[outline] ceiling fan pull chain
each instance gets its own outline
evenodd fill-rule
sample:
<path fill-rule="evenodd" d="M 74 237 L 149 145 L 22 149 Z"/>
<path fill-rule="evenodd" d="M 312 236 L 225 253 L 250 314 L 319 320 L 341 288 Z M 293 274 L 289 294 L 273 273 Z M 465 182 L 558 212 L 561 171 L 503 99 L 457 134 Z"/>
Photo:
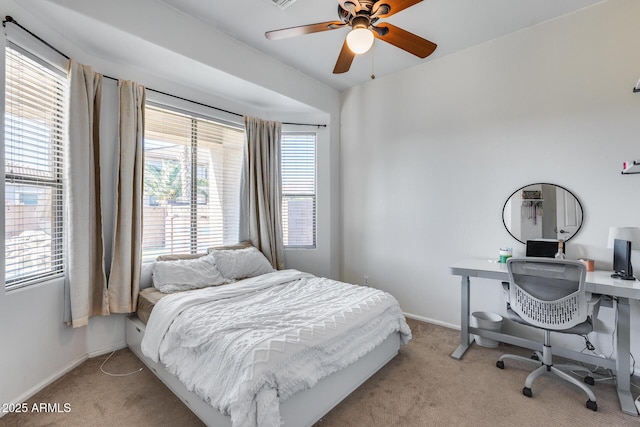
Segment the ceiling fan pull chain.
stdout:
<path fill-rule="evenodd" d="M 374 60 L 375 46 L 375 42 L 374 45 L 371 50 L 371 78 L 372 80 L 375 79 L 374 68 Z"/>

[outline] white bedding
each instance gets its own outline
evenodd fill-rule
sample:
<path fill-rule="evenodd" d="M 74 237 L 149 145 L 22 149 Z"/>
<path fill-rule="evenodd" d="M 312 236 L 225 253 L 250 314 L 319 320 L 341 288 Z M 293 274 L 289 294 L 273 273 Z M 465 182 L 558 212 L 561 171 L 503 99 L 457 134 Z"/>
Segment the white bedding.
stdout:
<path fill-rule="evenodd" d="M 151 314 L 142 344 L 142 353 L 156 362 L 160 361 L 192 391 L 223 413 L 230 415 L 233 427 L 268 427 L 280 425 L 279 404 L 298 391 L 311 387 L 319 380 L 352 363 L 379 344 L 392 333 L 399 332 L 404 345 L 411 339 L 411 332 L 395 298 L 382 291 L 321 278 L 294 270 L 285 270 L 266 274 L 229 285 L 169 295 L 160 300 Z"/>

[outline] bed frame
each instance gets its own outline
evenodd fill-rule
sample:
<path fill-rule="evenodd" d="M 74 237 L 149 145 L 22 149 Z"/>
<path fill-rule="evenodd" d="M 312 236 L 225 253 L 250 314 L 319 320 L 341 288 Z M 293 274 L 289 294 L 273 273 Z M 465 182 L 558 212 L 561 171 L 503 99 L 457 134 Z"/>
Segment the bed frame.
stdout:
<path fill-rule="evenodd" d="M 280 413 L 286 427 L 310 427 L 394 357 L 398 352 L 400 345 L 400 333 L 393 333 L 377 347 L 354 363 L 339 371 L 321 380 L 313 387 L 295 394 L 280 406 Z M 222 414 L 216 409 L 189 390 L 173 375 L 168 372 L 162 365 L 153 361 L 142 354 L 141 343 L 145 330 L 145 324 L 134 315 L 126 319 L 126 342 L 135 355 L 179 398 L 208 426 L 231 426 L 230 417 Z"/>

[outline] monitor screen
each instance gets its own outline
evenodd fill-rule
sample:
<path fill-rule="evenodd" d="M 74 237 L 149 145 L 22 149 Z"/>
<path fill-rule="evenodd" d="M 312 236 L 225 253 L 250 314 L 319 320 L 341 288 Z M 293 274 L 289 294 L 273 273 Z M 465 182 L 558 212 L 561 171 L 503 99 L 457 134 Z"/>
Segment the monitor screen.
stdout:
<path fill-rule="evenodd" d="M 543 257 L 554 258 L 558 250 L 558 241 L 544 240 L 526 240 L 526 257 Z M 565 244 L 565 254 L 566 252 L 566 242 Z"/>
<path fill-rule="evenodd" d="M 631 263 L 631 242 L 626 240 L 614 239 L 614 255 L 613 266 L 614 272 L 620 274 L 624 276 L 632 276 L 633 274 Z"/>

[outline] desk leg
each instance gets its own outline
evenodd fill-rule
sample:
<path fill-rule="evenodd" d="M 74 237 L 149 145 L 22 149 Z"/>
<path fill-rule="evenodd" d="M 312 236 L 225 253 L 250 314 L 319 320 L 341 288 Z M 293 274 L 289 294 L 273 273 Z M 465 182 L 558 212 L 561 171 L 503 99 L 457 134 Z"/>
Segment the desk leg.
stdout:
<path fill-rule="evenodd" d="M 461 359 L 464 354 L 470 345 L 469 325 L 470 309 L 470 280 L 469 276 L 462 276 L 461 283 L 461 342 L 457 349 L 453 352 L 451 356 L 456 359 Z"/>
<path fill-rule="evenodd" d="M 618 396 L 622 411 L 628 414 L 637 416 L 638 414 L 633 398 L 630 391 L 630 311 L 629 298 L 618 297 L 616 305 L 617 315 L 617 322 L 616 351 L 617 355 L 616 360 L 616 364 L 617 376 L 616 376 Z"/>

